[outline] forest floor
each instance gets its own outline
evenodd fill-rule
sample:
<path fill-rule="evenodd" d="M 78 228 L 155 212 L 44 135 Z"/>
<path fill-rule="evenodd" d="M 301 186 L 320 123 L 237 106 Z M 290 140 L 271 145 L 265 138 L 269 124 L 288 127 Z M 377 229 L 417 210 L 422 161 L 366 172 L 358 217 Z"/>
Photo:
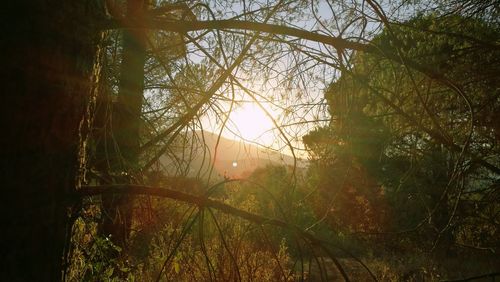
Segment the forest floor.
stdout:
<path fill-rule="evenodd" d="M 427 265 L 415 263 L 415 260 L 409 259 L 406 264 L 404 260 L 394 260 L 390 261 L 381 259 L 365 261 L 366 265 L 375 276 L 378 281 L 454 281 L 454 280 L 479 282 L 484 281 L 500 281 L 500 258 L 471 261 L 466 259 L 450 259 L 438 265 L 428 259 Z M 341 274 L 331 259 L 325 257 L 320 259 L 326 268 L 327 275 L 315 266 L 306 280 L 309 281 L 344 281 Z M 341 258 L 339 261 L 351 281 L 374 281 L 369 272 L 357 261 L 351 258 Z"/>

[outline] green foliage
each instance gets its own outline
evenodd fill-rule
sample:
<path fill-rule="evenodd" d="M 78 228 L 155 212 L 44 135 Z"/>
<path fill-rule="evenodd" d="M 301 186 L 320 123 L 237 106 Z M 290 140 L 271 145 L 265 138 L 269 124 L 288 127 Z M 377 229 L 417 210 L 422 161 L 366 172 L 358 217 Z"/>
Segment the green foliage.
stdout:
<path fill-rule="evenodd" d="M 317 188 L 317 209 L 335 229 L 350 232 L 381 232 L 376 238 L 393 238 L 386 233 L 405 231 L 387 246 L 393 249 L 418 249 L 432 250 L 439 244 L 444 250 L 471 251 L 462 245 L 486 245 L 492 247 L 497 245 L 490 235 L 497 234 L 496 219 L 481 220 L 484 209 L 497 210 L 499 205 L 495 201 L 495 176 L 474 163 L 476 158 L 484 158 L 496 165 L 500 164 L 497 117 L 500 107 L 498 78 L 500 51 L 495 44 L 499 36 L 498 30 L 479 20 L 459 17 L 430 15 L 416 17 L 407 22 L 386 27 L 373 41 L 379 53 L 360 53 L 355 56 L 354 64 L 343 70 L 343 75 L 329 87 L 325 94 L 332 117 L 331 126 L 316 129 L 303 138 L 312 158 L 309 183 Z M 471 229 L 472 221 L 483 227 L 476 234 L 487 234 L 480 241 Z M 456 144 L 466 148 L 457 150 Z M 402 63 L 394 62 L 397 57 Z"/>
<path fill-rule="evenodd" d="M 128 260 L 120 258 L 119 254 L 122 252 L 121 248 L 113 244 L 109 237 L 100 237 L 97 233 L 97 225 L 95 220 L 99 213 L 96 205 L 90 204 L 86 209 L 82 217 L 76 220 L 73 226 L 73 234 L 72 241 L 73 247 L 71 251 L 70 265 L 66 278 L 67 281 L 135 281 L 135 277 L 133 274 L 133 269 Z"/>
<path fill-rule="evenodd" d="M 199 209 L 170 200 L 142 197 L 135 200 L 133 230 L 126 254 L 119 248 L 113 245 L 108 238 L 101 238 L 96 235 L 97 227 L 101 215 L 98 206 L 93 203 L 87 203 L 86 211 L 74 226 L 72 261 L 67 281 L 155 281 L 160 274 L 161 280 L 174 281 L 203 281 L 210 277 L 216 281 L 294 281 L 296 276 L 292 269 L 292 259 L 289 249 L 290 243 L 284 238 L 288 233 L 278 232 L 273 228 L 260 227 L 230 215 L 206 208 Z M 225 202 L 241 209 L 274 216 L 276 206 L 269 201 L 265 205 L 259 201 L 270 198 L 256 193 L 245 193 L 250 189 L 262 189 L 257 187 L 238 183 L 230 183 L 226 185 L 226 191 L 220 195 Z M 267 181 L 279 188 L 270 193 L 284 190 L 282 183 L 289 175 L 286 169 L 278 167 L 269 168 L 272 172 Z M 185 184 L 190 181 L 179 178 L 179 189 L 186 189 Z M 271 176 L 281 176 L 281 178 L 273 180 Z"/>
<path fill-rule="evenodd" d="M 438 17 L 432 15 L 417 17 L 401 25 L 392 25 L 373 41 L 383 53 L 403 58 L 410 66 L 383 59 L 384 55 L 358 54 L 352 78 L 345 78 L 359 84 L 358 76 L 366 79 L 364 87 L 368 86 L 383 95 L 402 110 L 412 116 L 422 125 L 432 130 L 438 131 L 446 137 L 452 139 L 457 143 L 462 144 L 466 142 L 468 126 L 472 117 L 474 122 L 477 142 L 488 143 L 488 148 L 495 145 L 490 139 L 495 137 L 493 132 L 486 132 L 480 128 L 485 127 L 498 131 L 495 121 L 499 106 L 499 83 L 495 74 L 500 72 L 499 63 L 500 52 L 495 42 L 500 36 L 499 32 L 479 20 L 462 18 L 458 16 Z M 394 115 L 394 108 L 382 104 L 378 95 L 366 95 L 371 92 L 365 90 L 356 100 L 364 104 L 364 110 L 371 115 L 387 115 L 387 123 L 409 124 L 410 122 Z M 431 77 L 412 70 L 415 65 L 431 74 Z M 460 96 L 445 80 L 451 81 L 462 91 Z M 481 146 L 473 146 L 473 150 L 482 156 Z M 472 108 L 474 115 L 469 112 Z"/>
<path fill-rule="evenodd" d="M 330 125 L 313 130 L 302 139 L 311 156 L 311 164 L 306 176 L 292 174 L 288 167 L 274 166 L 258 169 L 245 181 L 227 183 L 210 196 L 248 212 L 279 219 L 353 252 L 367 256 L 418 251 L 418 255 L 410 257 L 407 269 L 400 262 L 372 260 L 372 264 L 382 279 L 439 279 L 438 270 L 419 255 L 443 242 L 447 251 L 452 244 L 497 251 L 498 247 L 498 200 L 496 178 L 473 162 L 478 158 L 498 163 L 500 129 L 497 123 L 500 85 L 496 76 L 499 72 L 498 30 L 479 20 L 450 16 L 441 17 L 430 15 L 417 17 L 402 24 L 393 24 L 373 39 L 372 44 L 380 53 L 358 53 L 352 63 L 342 69 L 342 76 L 330 85 L 325 94 L 332 117 Z M 91 238 L 83 234 L 95 234 L 95 222 L 77 222 L 71 280 L 112 281 L 121 279 L 151 281 L 159 276 L 169 281 L 224 280 L 292 281 L 309 275 L 313 281 L 318 267 L 321 279 L 328 280 L 321 268 L 334 263 L 324 258 L 318 246 L 312 246 L 292 230 L 257 226 L 214 210 L 144 197 L 135 203 L 133 233 L 125 255 L 106 238 L 95 236 Z M 182 39 L 167 33 L 159 33 L 152 45 L 168 45 L 166 49 L 152 49 L 147 64 L 147 110 L 143 133 L 146 139 L 153 139 L 204 97 L 207 86 L 215 71 L 202 65 L 174 67 L 160 59 L 174 60 L 187 51 L 182 48 L 171 51 Z M 185 192 L 203 194 L 204 188 L 185 189 L 190 182 L 183 177 L 169 178 L 156 171 L 143 173 L 143 179 L 159 186 L 183 186 Z M 179 144 L 167 142 L 167 148 L 153 148 L 146 153 L 157 157 L 177 145 L 185 151 L 187 136 Z M 111 79 L 112 90 L 116 90 L 117 71 Z M 178 160 L 187 171 L 186 160 Z M 465 148 L 457 151 L 452 145 Z"/>

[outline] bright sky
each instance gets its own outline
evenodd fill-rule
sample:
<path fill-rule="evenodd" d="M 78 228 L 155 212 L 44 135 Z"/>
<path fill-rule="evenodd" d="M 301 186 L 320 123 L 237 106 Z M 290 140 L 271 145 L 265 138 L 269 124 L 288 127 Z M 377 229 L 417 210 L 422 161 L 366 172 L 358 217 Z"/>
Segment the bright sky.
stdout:
<path fill-rule="evenodd" d="M 305 119 L 310 120 L 316 119 L 309 113 L 303 113 L 303 109 L 299 107 L 292 107 L 291 110 L 296 112 L 297 116 L 304 117 L 304 119 L 295 118 L 283 118 L 284 112 L 280 109 L 265 102 L 260 103 L 264 110 L 247 95 L 243 95 L 239 100 L 244 100 L 233 107 L 228 120 L 222 133 L 225 138 L 241 141 L 277 150 L 284 154 L 292 155 L 291 151 L 280 132 L 276 127 L 272 119 L 281 127 L 284 119 L 286 120 L 285 125 L 282 129 L 294 147 L 302 147 L 301 139 L 312 127 L 320 125 L 321 121 L 317 123 L 301 124 L 297 126 L 289 123 L 299 122 Z M 202 120 L 204 130 L 219 134 L 221 125 L 221 116 L 215 117 L 206 115 Z M 296 156 L 300 158 L 308 158 L 304 150 L 294 150 Z M 288 93 L 287 96 L 293 97 L 294 93 Z M 229 103 L 224 108 L 229 110 Z M 328 114 L 323 109 L 323 114 Z M 266 112 L 273 117 L 271 119 Z M 274 102 L 278 105 L 281 102 Z M 293 140 L 294 136 L 298 139 Z M 213 121 L 218 120 L 218 122 Z"/>
<path fill-rule="evenodd" d="M 284 98 L 280 99 L 293 113 L 284 118 L 282 111 L 272 110 L 267 104 L 263 104 L 280 126 L 282 121 L 287 124 L 283 128 L 292 144 L 297 147 L 303 147 L 301 140 L 302 136 L 315 127 L 325 125 L 328 113 L 325 107 L 321 105 L 325 85 L 330 83 L 335 76 L 332 69 L 325 68 L 322 73 L 315 73 L 319 76 L 324 76 L 325 80 L 322 84 L 312 80 L 311 84 L 300 86 L 309 93 L 302 99 L 297 99 L 296 93 L 290 90 L 278 89 L 284 87 L 272 79 L 264 80 L 269 84 L 264 87 L 272 94 L 278 96 L 279 91 L 284 92 Z M 222 132 L 223 136 L 227 138 L 260 144 L 264 146 L 279 149 L 283 153 L 291 155 L 290 151 L 270 118 L 261 110 L 257 104 L 250 102 L 244 102 L 233 109 L 226 127 Z M 334 16 L 326 3 L 320 2 L 318 15 L 323 20 L 330 19 Z M 209 118 L 205 117 L 203 127 L 207 130 L 216 133 L 220 132 L 220 124 L 213 124 L 214 117 Z M 314 30 L 320 28 L 315 21 L 307 20 L 294 23 L 307 30 Z M 253 77 L 247 80 L 253 80 L 255 84 L 249 83 L 245 86 L 260 93 L 264 79 Z M 325 46 L 312 42 L 302 42 L 311 49 L 323 50 Z M 295 150 L 296 155 L 303 158 L 307 156 L 304 151 Z M 292 103 L 301 104 L 308 104 L 312 106 L 296 106 Z M 324 120 L 315 124 L 308 122 L 313 120 Z M 234 10 L 237 11 L 241 8 L 237 3 Z M 283 62 L 282 66 L 287 67 L 288 62 Z M 269 93 L 261 93 L 267 97 Z M 247 96 L 244 100 L 251 101 Z M 281 60 L 287 60 L 286 56 Z M 246 75 L 237 74 L 241 77 Z M 318 103 L 317 107 L 312 105 Z"/>
<path fill-rule="evenodd" d="M 274 127 L 273 122 L 259 106 L 255 103 L 247 102 L 233 110 L 230 116 L 230 121 L 227 126 L 229 132 L 232 131 L 240 135 L 243 139 L 267 144 L 272 143 L 274 137 L 271 131 Z M 270 111 L 272 110 L 268 109 L 266 110 Z"/>

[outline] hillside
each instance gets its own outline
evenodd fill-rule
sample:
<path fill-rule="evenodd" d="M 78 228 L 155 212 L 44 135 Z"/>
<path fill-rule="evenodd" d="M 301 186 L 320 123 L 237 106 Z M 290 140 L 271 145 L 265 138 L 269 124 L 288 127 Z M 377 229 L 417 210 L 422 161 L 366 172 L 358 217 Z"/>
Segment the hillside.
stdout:
<path fill-rule="evenodd" d="M 247 176 L 256 169 L 268 165 L 280 165 L 293 166 L 294 162 L 293 157 L 265 148 L 242 141 L 238 141 L 226 138 L 221 136 L 216 150 L 218 135 L 207 131 L 202 132 L 198 130 L 197 134 L 198 140 L 204 140 L 205 146 L 205 151 L 201 145 L 195 146 L 192 155 L 191 161 L 184 164 L 184 168 L 188 175 L 193 177 L 199 175 L 203 177 L 207 177 L 210 170 L 210 164 L 214 163 L 212 177 L 243 178 Z M 165 155 L 160 160 L 161 164 L 167 169 L 170 174 L 175 174 L 178 166 L 173 157 Z M 297 168 L 304 168 L 308 165 L 306 160 L 297 159 Z M 185 159 L 185 155 L 181 158 L 179 153 L 179 159 Z"/>

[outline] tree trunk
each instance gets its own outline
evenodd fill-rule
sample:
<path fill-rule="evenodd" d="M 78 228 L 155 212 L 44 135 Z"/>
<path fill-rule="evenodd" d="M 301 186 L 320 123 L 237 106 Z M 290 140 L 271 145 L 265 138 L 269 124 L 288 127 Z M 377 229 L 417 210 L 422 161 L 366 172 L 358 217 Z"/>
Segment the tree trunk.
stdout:
<path fill-rule="evenodd" d="M 115 182 L 123 184 L 138 184 L 140 176 L 139 158 L 141 113 L 144 87 L 144 68 L 146 57 L 145 47 L 146 43 L 145 29 L 125 29 L 123 33 L 123 53 L 122 57 L 118 99 L 113 108 L 112 125 L 112 132 L 115 143 L 114 153 L 110 162 L 110 169 L 115 177 Z M 106 235 L 111 235 L 112 242 L 125 250 L 130 232 L 133 203 L 131 196 L 125 195 L 102 195 L 104 215 L 101 231 Z M 144 12 L 147 7 L 147 1 L 139 0 L 127 0 L 127 22 L 140 22 L 144 20 Z"/>
<path fill-rule="evenodd" d="M 41 1 L 8 1 L 2 5 L 2 19 L 4 28 L 0 41 L 2 66 L 0 76 L 2 82 L 1 121 L 2 134 L 1 139 L 0 172 L 3 190 L 1 210 L 0 270 L 2 281 L 61 281 L 64 267 L 63 262 L 70 224 L 68 215 L 72 202 L 70 195 L 75 192 L 78 182 L 84 133 L 80 131 L 92 90 L 92 77 L 96 70 L 94 63 L 97 48 L 98 28 L 95 24 L 104 10 L 95 5 L 96 1 Z"/>

